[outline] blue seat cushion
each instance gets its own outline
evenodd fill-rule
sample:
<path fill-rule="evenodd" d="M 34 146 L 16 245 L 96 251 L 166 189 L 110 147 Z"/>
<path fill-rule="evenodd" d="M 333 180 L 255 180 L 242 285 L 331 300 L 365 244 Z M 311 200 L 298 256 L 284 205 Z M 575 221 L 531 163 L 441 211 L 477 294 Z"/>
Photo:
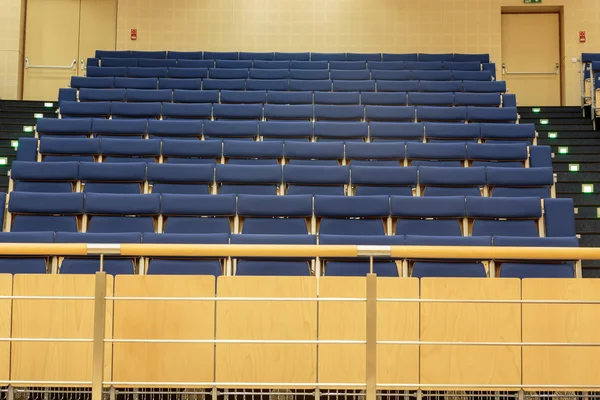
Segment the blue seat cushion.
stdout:
<path fill-rule="evenodd" d="M 436 262 L 416 262 L 413 267 L 412 277 L 422 278 L 427 277 L 476 277 L 483 278 L 487 277 L 485 269 L 482 263 L 458 263 Z"/>
<path fill-rule="evenodd" d="M 325 265 L 325 276 L 364 276 L 370 272 L 370 263 L 362 261 L 358 262 L 329 261 Z M 381 277 L 397 277 L 399 276 L 396 262 L 374 262 L 373 267 L 374 273 Z"/>
<path fill-rule="evenodd" d="M 147 275 L 209 275 L 220 276 L 222 273 L 222 268 L 220 262 L 217 260 L 196 260 L 174 259 L 161 259 L 154 258 L 150 259 L 147 271 Z"/>
<path fill-rule="evenodd" d="M 236 275 L 241 276 L 310 276 L 310 271 L 308 262 L 304 261 L 282 261 L 260 260 L 238 260 L 237 264 Z"/>
<path fill-rule="evenodd" d="M 500 267 L 500 277 L 518 278 L 522 279 L 525 278 L 574 278 L 574 267 L 572 263 L 556 264 L 532 263 L 502 263 Z"/>
<path fill-rule="evenodd" d="M 65 258 L 60 267 L 60 274 L 94 274 L 100 270 L 100 262 L 99 258 Z M 104 270 L 108 275 L 129 274 L 134 274 L 133 261 L 130 259 L 104 259 Z"/>

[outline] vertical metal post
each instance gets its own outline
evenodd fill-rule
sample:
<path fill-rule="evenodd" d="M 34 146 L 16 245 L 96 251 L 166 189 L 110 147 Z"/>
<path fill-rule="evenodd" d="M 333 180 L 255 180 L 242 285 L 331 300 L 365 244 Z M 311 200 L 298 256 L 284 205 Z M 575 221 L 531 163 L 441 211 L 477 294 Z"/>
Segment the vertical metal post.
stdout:
<path fill-rule="evenodd" d="M 92 400 L 102 400 L 103 394 L 104 353 L 105 326 L 106 318 L 105 312 L 106 308 L 106 301 L 105 297 L 106 289 L 106 272 L 97 272 L 95 276 L 94 322 L 93 350 L 92 381 Z M 103 256 L 101 253 L 100 257 L 102 270 L 103 264 Z"/>
<path fill-rule="evenodd" d="M 373 255 L 369 257 L 370 268 L 370 272 L 367 276 L 366 326 L 366 400 L 376 400 L 376 396 L 377 392 L 376 383 L 377 353 L 377 277 L 373 270 Z"/>
<path fill-rule="evenodd" d="M 7 400 L 14 400 L 14 387 L 12 385 L 8 385 L 7 390 Z"/>

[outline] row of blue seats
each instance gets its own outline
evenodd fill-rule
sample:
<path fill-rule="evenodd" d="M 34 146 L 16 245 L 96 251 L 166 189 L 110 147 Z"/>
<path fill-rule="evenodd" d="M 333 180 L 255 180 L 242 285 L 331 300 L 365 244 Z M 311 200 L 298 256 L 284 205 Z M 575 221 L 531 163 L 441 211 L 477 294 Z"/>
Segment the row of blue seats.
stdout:
<path fill-rule="evenodd" d="M 313 191 L 338 191 L 343 194 L 344 186 L 352 187 L 353 195 L 392 195 L 413 196 L 413 188 L 418 188 L 417 193 L 425 196 L 480 195 L 490 193 L 492 197 L 520 197 L 535 196 L 543 198 L 551 197 L 551 188 L 554 182 L 552 167 L 528 168 L 518 173 L 512 168 L 496 167 L 449 168 L 424 166 L 398 168 L 400 163 L 392 161 L 380 161 L 375 165 L 371 162 L 354 161 L 350 168 L 328 167 L 293 168 L 276 165 L 277 160 L 262 160 L 231 158 L 229 164 L 205 165 L 122 163 L 66 162 L 46 163 L 17 161 L 13 163 L 10 175 L 13 181 L 12 192 L 38 192 L 67 193 L 75 191 L 90 193 L 123 193 L 138 194 L 143 193 L 210 194 L 212 187 L 221 194 L 257 193 L 276 195 L 282 184 L 290 184 L 289 191 L 297 190 L 298 174 L 303 173 L 303 184 L 326 185 Z M 245 154 L 243 142 L 230 142 L 225 145 L 224 153 L 229 145 L 233 153 Z M 339 186 L 332 185 L 337 179 Z"/>
<path fill-rule="evenodd" d="M 488 63 L 481 63 L 477 61 L 463 62 L 457 61 L 371 61 L 300 61 L 278 60 L 221 60 L 158 59 L 134 58 L 118 58 L 104 57 L 96 62 L 88 63 L 87 67 L 129 67 L 152 68 L 218 68 L 270 70 L 329 70 L 412 70 L 446 70 L 469 71 L 481 71 L 483 67 L 488 69 L 492 66 Z"/>
<path fill-rule="evenodd" d="M 415 80 L 401 81 L 397 80 L 359 81 L 303 80 L 277 80 L 237 79 L 224 80 L 218 79 L 145 78 L 82 77 L 72 76 L 70 85 L 72 89 L 61 89 L 61 91 L 86 88 L 105 89 L 115 88 L 136 89 L 174 89 L 197 90 L 246 90 L 291 91 L 295 92 L 302 91 L 359 91 L 366 92 L 370 91 L 387 92 L 457 92 L 480 93 L 506 93 L 506 81 L 443 81 Z"/>
<path fill-rule="evenodd" d="M 539 197 L 495 198 L 472 196 L 423 197 L 401 196 L 353 196 L 309 195 L 284 196 L 254 195 L 126 194 L 82 193 L 44 193 L 12 192 L 8 202 L 8 232 L 73 232 L 106 233 L 153 232 L 171 234 L 192 234 L 233 233 L 238 233 L 256 235 L 290 235 L 287 240 L 298 240 L 293 236 L 310 234 L 346 236 L 346 243 L 356 242 L 367 236 L 379 236 L 382 245 L 389 235 L 415 235 L 436 237 L 505 236 L 538 238 L 543 237 L 575 237 L 573 206 L 572 199 L 545 199 L 541 201 Z M 308 223 L 312 217 L 319 219 L 317 224 Z M 86 215 L 82 225 L 77 218 Z M 238 221 L 232 224 L 232 218 L 238 216 Z M 392 219 L 392 228 L 386 221 Z M 462 224 L 466 218 L 470 224 Z"/>
<path fill-rule="evenodd" d="M 435 93 L 413 92 L 346 92 L 281 92 L 269 91 L 269 99 L 266 91 L 210 91 L 158 89 L 79 89 L 78 100 L 82 102 L 99 101 L 151 102 L 246 104 L 292 104 L 284 100 L 290 98 L 297 104 L 366 105 L 425 105 L 448 106 L 483 106 L 498 107 L 502 105 L 502 95 L 498 93 L 483 93 L 443 92 Z M 63 97 L 61 100 L 68 100 Z"/>
<path fill-rule="evenodd" d="M 96 50 L 94 58 L 135 58 L 158 59 L 219 60 L 273 60 L 322 61 L 449 61 L 489 63 L 489 54 L 472 54 L 450 53 L 437 54 L 417 53 L 400 54 L 386 53 L 331 53 L 309 52 L 230 52 L 204 51 L 147 51 L 125 50 L 112 51 L 108 50 Z"/>
<path fill-rule="evenodd" d="M 245 137 L 254 139 L 261 138 L 265 141 L 274 140 L 296 140 L 331 139 L 337 137 L 352 136 L 373 141 L 382 140 L 421 141 L 425 138 L 429 141 L 476 141 L 480 140 L 488 142 L 501 141 L 523 141 L 532 142 L 536 137 L 535 124 L 469 123 L 439 123 L 433 122 L 425 123 L 381 122 L 374 121 L 369 123 L 355 122 L 301 121 L 297 122 L 283 121 L 262 121 L 258 122 L 238 121 L 208 121 L 194 120 L 190 121 L 130 119 L 126 120 L 97 118 L 52 119 L 46 118 L 37 120 L 36 133 L 38 137 L 49 135 L 56 136 L 95 136 L 141 137 L 192 138 L 201 138 L 203 134 L 221 136 L 228 131 L 240 137 Z"/>
<path fill-rule="evenodd" d="M 334 105 L 313 104 L 305 105 L 255 104 L 169 103 L 154 102 L 142 103 L 120 102 L 84 102 L 60 101 L 60 114 L 63 118 L 78 117 L 91 117 L 177 119 L 230 120 L 299 120 L 318 121 L 322 120 L 353 121 L 438 122 L 494 122 L 515 123 L 518 118 L 517 107 L 458 106 L 453 107 L 435 106 Z"/>
<path fill-rule="evenodd" d="M 521 168 L 528 160 L 531 167 L 544 167 L 551 166 L 550 146 L 529 146 L 525 143 L 491 143 L 487 144 L 470 142 L 442 143 L 402 142 L 372 143 L 310 142 L 292 141 L 286 143 L 283 152 L 287 163 L 302 163 L 294 160 L 309 160 L 304 163 L 316 165 L 335 165 L 345 159 L 347 163 L 363 160 L 373 164 L 391 160 L 398 166 L 404 163 L 416 166 L 425 165 L 455 167 L 463 167 L 465 160 L 469 166 L 501 166 Z M 103 162 L 158 162 L 162 155 L 162 161 L 168 163 L 214 163 L 220 159 L 223 153 L 221 141 L 215 140 L 199 141 L 195 140 L 161 139 L 86 138 L 68 138 L 42 137 L 39 141 L 39 154 L 43 161 L 81 161 L 92 162 L 101 156 Z M 238 145 L 240 158 L 250 159 L 249 163 L 260 163 L 251 159 L 263 158 L 276 160 L 282 148 L 277 142 L 261 142 L 243 141 Z M 38 138 L 22 138 L 19 142 L 17 159 L 21 161 L 36 161 L 38 152 Z M 321 160 L 335 160 L 326 163 Z M 214 132 L 216 139 L 219 133 Z"/>
<path fill-rule="evenodd" d="M 313 70 L 295 69 L 289 70 L 285 69 L 273 70 L 254 69 L 200 68 L 181 68 L 177 67 L 161 68 L 119 67 L 88 67 L 86 77 L 118 77 L 141 78 L 168 78 L 191 79 L 197 78 L 228 79 L 280 80 L 284 79 L 299 80 L 392 80 L 407 81 L 411 80 L 460 81 L 465 80 L 474 81 L 492 81 L 492 74 L 488 71 L 427 70 Z"/>

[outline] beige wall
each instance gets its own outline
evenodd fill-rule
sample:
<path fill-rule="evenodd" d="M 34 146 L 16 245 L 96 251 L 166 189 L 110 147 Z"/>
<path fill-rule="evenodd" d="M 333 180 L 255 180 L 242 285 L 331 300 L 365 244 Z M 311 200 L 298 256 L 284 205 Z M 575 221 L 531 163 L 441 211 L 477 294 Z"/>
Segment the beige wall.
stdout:
<path fill-rule="evenodd" d="M 0 0 L 0 98 L 5 99 L 15 99 L 19 98 L 21 91 L 23 54 L 23 40 L 24 36 L 23 32 L 25 5 L 25 0 Z"/>
<path fill-rule="evenodd" d="M 117 49 L 138 49 L 280 51 L 403 52 L 444 52 L 489 53 L 498 68 L 501 64 L 501 6 L 524 6 L 522 0 L 118 0 Z M 564 38 L 565 100 L 568 105 L 579 105 L 579 85 L 578 64 L 571 63 L 571 58 L 580 56 L 581 52 L 600 52 L 600 0 L 544 0 L 542 6 L 564 6 Z M 588 41 L 585 45 L 578 42 L 578 30 L 587 30 Z M 130 41 L 130 28 L 138 28 L 138 41 Z M 528 4 L 527 8 L 539 7 Z"/>

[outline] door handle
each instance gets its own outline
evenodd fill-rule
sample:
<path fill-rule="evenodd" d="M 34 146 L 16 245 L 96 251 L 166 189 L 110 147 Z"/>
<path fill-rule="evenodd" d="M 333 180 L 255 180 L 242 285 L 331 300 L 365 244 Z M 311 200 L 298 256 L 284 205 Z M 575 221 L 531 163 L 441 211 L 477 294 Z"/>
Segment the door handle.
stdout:
<path fill-rule="evenodd" d="M 85 61 L 84 59 L 80 59 L 80 68 L 83 72 L 84 71 L 86 70 L 86 66 Z"/>
<path fill-rule="evenodd" d="M 505 63 L 503 63 L 502 66 L 502 74 L 505 75 L 559 75 L 560 68 L 559 63 L 555 63 L 555 70 L 551 72 L 544 71 L 540 72 L 510 72 L 508 71 Z"/>
<path fill-rule="evenodd" d="M 75 66 L 77 61 L 74 58 L 71 64 L 67 66 L 59 66 L 39 65 L 30 65 L 29 61 L 27 56 L 25 59 L 25 68 L 28 69 L 35 69 L 33 68 L 40 69 L 73 69 Z"/>

